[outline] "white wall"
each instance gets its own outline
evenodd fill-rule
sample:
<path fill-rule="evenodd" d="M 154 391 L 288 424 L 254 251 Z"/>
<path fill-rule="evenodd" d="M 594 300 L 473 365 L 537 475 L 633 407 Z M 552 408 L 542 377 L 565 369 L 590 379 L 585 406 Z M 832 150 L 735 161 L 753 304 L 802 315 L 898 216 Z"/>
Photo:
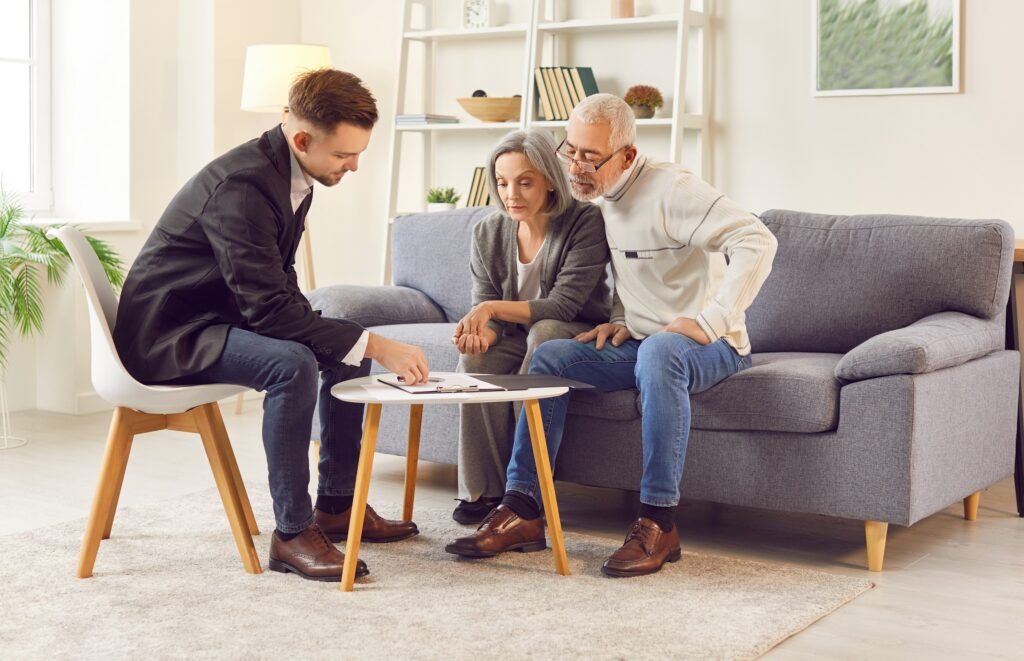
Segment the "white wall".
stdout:
<path fill-rule="evenodd" d="M 1024 196 L 1020 192 L 1024 175 L 1024 136 L 1019 119 L 1024 116 L 1024 81 L 1019 68 L 1024 59 L 1024 42 L 1017 33 L 1024 22 L 1024 3 L 1017 0 L 966 0 L 963 12 L 963 94 L 812 98 L 813 46 L 811 35 L 811 3 L 788 0 L 718 0 L 716 91 L 715 182 L 722 191 L 750 209 L 785 208 L 843 214 L 881 212 L 959 217 L 996 217 L 1009 221 L 1024 236 Z"/>
<path fill-rule="evenodd" d="M 1018 193 L 1023 176 L 1024 132 L 1017 127 L 1024 112 L 1024 80 L 1016 69 L 1024 59 L 1024 43 L 1015 34 L 1024 21 L 1024 3 L 1014 0 L 964 0 L 963 94 L 892 97 L 812 98 L 811 0 L 716 0 L 715 181 L 721 190 L 753 211 L 779 207 L 838 213 L 883 212 L 1005 218 L 1024 236 L 1024 197 Z M 103 233 L 130 262 L 179 185 L 213 156 L 264 131 L 276 118 L 238 111 L 244 47 L 251 43 L 305 41 L 330 45 L 334 66 L 359 74 L 378 98 L 382 118 L 358 171 L 330 190 L 318 186 L 311 216 L 318 284 L 377 282 L 384 252 L 380 227 L 386 216 L 388 129 L 394 118 L 399 1 L 376 3 L 371 13 L 360 0 L 304 0 L 300 3 L 187 0 L 159 3 L 130 0 L 128 162 L 111 163 L 109 172 L 128 173 L 127 218 L 141 225 L 135 230 Z M 37 343 L 16 343 L 7 379 L 15 409 L 35 406 L 74 413 L 100 405 L 90 391 L 85 306 L 76 286 L 48 296 L 48 333 Z M 488 51 L 464 50 L 438 56 L 450 97 L 481 85 L 497 89 L 521 76 L 521 48 L 498 44 Z M 84 108 L 78 119 L 55 89 L 55 113 L 63 112 L 69 123 L 55 128 L 55 135 L 101 140 L 107 119 L 118 115 Z M 481 162 L 498 133 L 440 142 L 439 182 L 463 188 L 467 164 L 443 156 L 445 146 L 479 152 Z M 647 51 L 612 47 L 618 71 L 645 71 Z M 637 14 L 662 12 L 670 3 L 637 1 Z M 600 46 L 581 44 L 573 57 L 597 60 Z M 606 86 L 620 87 L 637 82 L 615 72 L 606 75 Z M 65 179 L 90 166 L 79 160 L 61 166 Z M 602 12 L 604 3 L 577 3 L 576 13 Z M 404 176 L 418 177 L 419 161 L 412 150 Z M 656 151 L 659 133 L 642 135 L 649 151 Z M 119 138 L 113 135 L 106 155 L 122 153 Z M 487 79 L 483 61 L 504 72 Z M 459 66 L 460 58 L 480 60 L 472 67 Z M 75 57 L 54 57 L 56 62 L 75 64 Z M 105 217 L 119 212 L 113 207 L 95 213 Z M 76 3 L 54 0 L 54 10 Z M 412 179 L 413 193 L 424 184 Z"/>

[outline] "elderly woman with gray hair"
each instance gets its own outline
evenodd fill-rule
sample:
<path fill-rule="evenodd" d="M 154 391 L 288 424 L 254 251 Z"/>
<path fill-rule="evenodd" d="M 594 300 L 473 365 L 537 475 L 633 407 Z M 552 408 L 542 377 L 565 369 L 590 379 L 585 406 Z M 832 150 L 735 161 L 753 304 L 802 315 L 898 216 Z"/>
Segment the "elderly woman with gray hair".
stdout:
<path fill-rule="evenodd" d="M 557 160 L 555 140 L 544 130 L 514 131 L 504 137 L 492 151 L 487 168 L 490 193 L 497 210 L 477 224 L 474 231 L 471 262 L 474 307 L 456 326 L 453 341 L 462 355 L 458 370 L 473 373 L 509 374 L 526 373 L 534 349 L 545 340 L 572 337 L 608 320 L 610 309 L 609 290 L 605 276 L 609 255 L 601 212 L 595 205 L 573 199 L 565 169 Z M 515 426 L 515 411 L 511 403 L 462 405 L 458 457 L 460 503 L 453 514 L 454 520 L 466 524 L 479 523 L 502 499 Z"/>

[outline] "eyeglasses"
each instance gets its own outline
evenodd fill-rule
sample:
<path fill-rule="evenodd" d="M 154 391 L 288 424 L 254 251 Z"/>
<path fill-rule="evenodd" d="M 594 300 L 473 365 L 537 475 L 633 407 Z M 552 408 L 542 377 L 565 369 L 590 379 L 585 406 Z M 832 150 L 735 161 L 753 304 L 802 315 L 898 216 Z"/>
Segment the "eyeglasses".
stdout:
<path fill-rule="evenodd" d="M 570 168 L 574 163 L 581 172 L 593 174 L 594 173 L 613 158 L 617 153 L 627 148 L 629 145 L 621 147 L 613 152 L 607 157 L 596 163 L 577 159 L 562 150 L 562 148 L 565 144 L 565 138 L 555 150 L 557 157 L 565 163 Z"/>

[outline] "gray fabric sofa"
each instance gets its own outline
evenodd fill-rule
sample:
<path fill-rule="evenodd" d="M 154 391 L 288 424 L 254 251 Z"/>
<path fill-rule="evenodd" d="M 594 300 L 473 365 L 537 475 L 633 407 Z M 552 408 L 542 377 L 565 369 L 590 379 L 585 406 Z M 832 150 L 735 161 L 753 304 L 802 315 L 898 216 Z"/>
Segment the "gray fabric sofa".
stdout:
<path fill-rule="evenodd" d="M 754 352 L 753 367 L 694 397 L 693 426 L 682 487 L 685 498 L 775 510 L 820 514 L 866 521 L 870 568 L 880 569 L 887 523 L 908 526 L 1012 474 L 1020 361 L 1018 352 L 1004 350 L 1006 310 L 1015 237 L 1008 223 L 897 216 L 832 216 L 774 210 L 760 216 L 779 241 L 773 271 L 746 317 Z M 473 225 L 490 209 L 475 208 L 397 218 L 393 227 L 393 287 L 332 286 L 311 292 L 311 302 L 326 315 L 356 320 L 379 334 L 423 346 L 434 371 L 454 371 L 458 357 L 450 341 L 453 325 L 470 307 L 469 252 Z M 575 392 L 555 475 L 558 480 L 629 490 L 638 490 L 641 468 L 640 409 L 636 390 L 599 394 Z M 425 407 L 420 458 L 456 464 L 457 407 Z M 384 413 L 377 451 L 405 454 L 407 416 L 396 410 Z"/>

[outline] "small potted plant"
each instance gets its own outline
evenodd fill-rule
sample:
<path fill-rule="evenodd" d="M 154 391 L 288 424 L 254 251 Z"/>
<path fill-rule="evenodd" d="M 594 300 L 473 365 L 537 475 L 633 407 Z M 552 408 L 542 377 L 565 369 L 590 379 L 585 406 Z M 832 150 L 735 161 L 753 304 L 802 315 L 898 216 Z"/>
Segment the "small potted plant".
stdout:
<path fill-rule="evenodd" d="M 657 88 L 647 85 L 636 85 L 629 88 L 623 98 L 626 103 L 632 108 L 637 119 L 645 119 L 652 118 L 656 110 L 662 107 L 664 103 L 663 97 L 661 93 Z"/>
<path fill-rule="evenodd" d="M 427 191 L 427 212 L 450 210 L 455 209 L 455 205 L 460 200 L 460 195 L 451 187 L 446 188 L 432 188 Z"/>

